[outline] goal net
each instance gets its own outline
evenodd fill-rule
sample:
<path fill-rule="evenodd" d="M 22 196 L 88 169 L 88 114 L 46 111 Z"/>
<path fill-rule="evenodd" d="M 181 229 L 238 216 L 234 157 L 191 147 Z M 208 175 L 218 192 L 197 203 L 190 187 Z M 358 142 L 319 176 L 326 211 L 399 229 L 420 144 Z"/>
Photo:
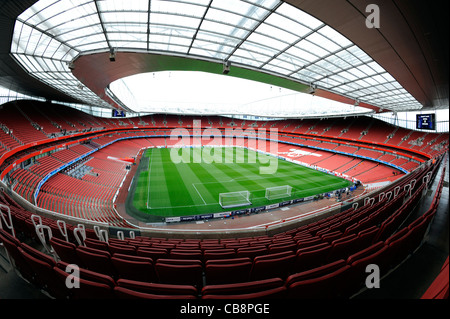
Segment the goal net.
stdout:
<path fill-rule="evenodd" d="M 223 208 L 231 208 L 235 207 L 251 205 L 251 195 L 249 191 L 240 191 L 238 192 L 220 193 L 219 196 L 219 203 L 222 207 Z"/>
<path fill-rule="evenodd" d="M 288 185 L 284 185 L 284 186 L 271 187 L 267 188 L 266 189 L 265 197 L 269 200 L 290 197 L 291 195 L 292 187 Z"/>

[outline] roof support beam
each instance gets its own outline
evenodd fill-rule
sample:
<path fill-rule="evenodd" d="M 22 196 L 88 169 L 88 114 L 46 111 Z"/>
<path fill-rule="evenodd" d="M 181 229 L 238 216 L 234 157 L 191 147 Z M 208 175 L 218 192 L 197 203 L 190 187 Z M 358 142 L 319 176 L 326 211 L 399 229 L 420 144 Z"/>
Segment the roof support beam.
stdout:
<path fill-rule="evenodd" d="M 147 50 L 150 50 L 150 25 L 151 7 L 151 0 L 149 0 L 148 5 L 148 10 L 147 27 Z"/>
<path fill-rule="evenodd" d="M 210 1 L 206 8 L 201 20 L 197 29 L 193 37 L 192 36 L 192 40 L 188 50 L 187 54 L 190 54 L 191 49 L 195 40 L 196 40 L 197 36 L 198 33 L 202 25 L 204 20 L 205 20 L 206 15 L 208 12 L 210 8 L 213 1 L 214 0 L 210 0 Z"/>
<path fill-rule="evenodd" d="M 263 24 L 265 20 L 281 6 L 283 2 L 280 2 L 267 12 L 267 13 L 254 27 L 240 42 L 230 53 L 226 58 L 225 61 L 228 61 L 233 54 L 241 47 L 244 42 L 246 42 L 249 37 L 257 30 L 259 26 Z"/>
<path fill-rule="evenodd" d="M 104 36 L 108 46 L 111 51 L 113 49 L 108 38 L 107 32 L 104 26 L 101 15 L 99 6 L 98 5 L 98 0 L 94 0 L 94 1 L 96 8 L 96 9 L 100 23 L 103 33 Z"/>
<path fill-rule="evenodd" d="M 262 68 L 269 63 L 288 50 L 296 45 L 301 41 L 313 34 L 319 29 L 323 27 L 323 25 L 316 29 L 312 30 L 302 37 L 295 41 L 279 52 L 273 56 L 262 65 L 259 67 Z"/>

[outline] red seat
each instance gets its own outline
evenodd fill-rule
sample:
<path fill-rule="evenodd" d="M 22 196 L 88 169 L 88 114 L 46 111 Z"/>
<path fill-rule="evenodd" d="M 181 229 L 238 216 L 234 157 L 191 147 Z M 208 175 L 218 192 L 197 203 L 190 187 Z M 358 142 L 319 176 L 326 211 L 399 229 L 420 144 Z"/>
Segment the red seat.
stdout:
<path fill-rule="evenodd" d="M 286 287 L 296 282 L 321 277 L 325 275 L 333 272 L 347 265 L 344 259 L 340 259 L 330 263 L 302 272 L 293 274 L 289 276 L 286 280 Z"/>
<path fill-rule="evenodd" d="M 136 252 L 138 256 L 148 257 L 152 258 L 153 261 L 156 261 L 161 258 L 167 258 L 168 254 L 168 253 L 167 249 L 161 248 L 140 247 L 139 247 Z"/>
<path fill-rule="evenodd" d="M 327 243 L 327 244 L 323 245 L 323 244 L 316 246 L 319 248 L 313 249 L 309 247 L 305 249 L 299 249 L 297 252 L 293 271 L 298 272 L 307 270 L 323 265 L 326 261 L 328 254 L 331 249 L 331 245 Z"/>
<path fill-rule="evenodd" d="M 190 299 L 197 299 L 197 297 L 190 295 L 166 295 L 152 294 L 140 292 L 118 286 L 114 288 L 114 296 L 119 299 L 153 299 L 151 300 L 158 299 L 156 300 L 165 299 L 179 299 L 183 300 Z"/>
<path fill-rule="evenodd" d="M 407 247 L 408 239 L 411 235 L 409 229 L 405 227 L 394 235 L 390 237 L 384 242 L 388 245 L 389 249 L 389 257 L 390 267 L 394 267 L 399 264 L 408 256 L 410 252 Z"/>
<path fill-rule="evenodd" d="M 328 255 L 326 259 L 330 262 L 341 259 L 345 259 L 352 254 L 359 250 L 359 239 L 356 234 L 352 234 L 345 237 L 336 240 L 332 242 L 332 246 Z"/>
<path fill-rule="evenodd" d="M 87 269 L 107 275 L 113 277 L 116 275 L 115 270 L 111 262 L 111 256 L 109 252 L 104 251 L 82 246 L 77 246 L 76 251 L 78 256 Z"/>
<path fill-rule="evenodd" d="M 159 259 L 155 265 L 155 269 L 160 283 L 190 285 L 200 288 L 203 280 L 202 273 L 203 270 L 201 265 L 197 264 L 172 264 L 162 263 Z"/>
<path fill-rule="evenodd" d="M 79 268 L 79 288 L 66 288 L 66 293 L 69 299 L 109 299 L 114 298 L 113 289 L 115 287 L 115 283 L 112 277 L 82 268 Z M 72 282 L 75 274 L 67 271 L 70 264 L 63 262 L 58 262 L 54 269 L 56 275 L 62 284 L 66 285 L 66 281 L 68 280 Z M 71 276 L 71 278 L 67 277 Z"/>
<path fill-rule="evenodd" d="M 293 241 L 291 241 L 287 242 L 274 244 L 272 244 L 268 246 L 269 252 L 267 253 L 271 254 L 280 252 L 289 251 L 295 252 L 297 249 L 297 243 Z"/>
<path fill-rule="evenodd" d="M 385 246 L 384 242 L 380 241 L 376 243 L 375 243 L 368 247 L 349 256 L 347 260 L 347 264 L 351 264 L 360 259 L 362 259 L 378 251 Z"/>
<path fill-rule="evenodd" d="M 333 230 L 335 231 L 332 231 L 321 234 L 321 237 L 323 241 L 331 243 L 333 241 L 337 239 L 342 237 L 343 236 L 342 232 L 338 230 Z"/>
<path fill-rule="evenodd" d="M 269 278 L 271 279 L 266 279 L 254 281 L 250 281 L 239 283 L 224 284 L 212 285 L 207 285 L 203 288 L 201 293 L 203 296 L 208 295 L 227 295 L 244 294 L 253 293 L 280 287 L 284 286 L 284 281 L 280 278 Z"/>
<path fill-rule="evenodd" d="M 379 230 L 378 226 L 373 226 L 369 228 L 364 230 L 363 230 L 358 233 L 358 238 L 359 238 L 358 242 L 359 246 L 359 250 L 365 249 L 366 248 L 373 244 Z"/>
<path fill-rule="evenodd" d="M 210 260 L 217 259 L 234 258 L 236 257 L 236 253 L 234 249 L 226 248 L 220 248 L 222 249 L 217 249 L 211 250 L 213 249 L 208 249 L 203 251 L 203 257 L 205 261 Z"/>
<path fill-rule="evenodd" d="M 205 271 L 206 284 L 210 285 L 212 284 L 216 284 L 235 283 L 248 281 L 250 273 L 252 266 L 252 261 L 248 258 L 234 258 L 235 262 L 231 262 L 230 260 L 211 260 L 206 262 Z"/>
<path fill-rule="evenodd" d="M 236 300 L 253 299 L 257 300 L 266 299 L 281 299 L 285 298 L 286 294 L 286 286 L 281 286 L 283 287 L 279 287 L 261 291 L 252 293 L 244 294 L 222 295 L 217 295 L 209 294 L 201 297 L 204 299 L 210 299 L 214 300 L 221 299 Z"/>
<path fill-rule="evenodd" d="M 83 279 L 79 277 L 79 288 L 74 288 L 70 289 L 69 299 L 110 299 L 114 298 L 113 289 L 112 287 L 103 283 L 96 282 Z M 62 282 L 65 282 L 69 274 L 63 270 L 57 267 L 53 267 L 55 272 Z"/>
<path fill-rule="evenodd" d="M 80 266 L 84 266 L 83 265 L 81 261 L 76 252 L 76 247 L 78 247 L 74 244 L 58 238 L 53 237 L 50 239 L 50 243 L 53 249 L 56 253 L 59 258 L 64 261 L 71 264 L 76 264 Z"/>
<path fill-rule="evenodd" d="M 114 267 L 117 278 L 134 280 L 148 282 L 153 282 L 157 279 L 153 264 L 151 258 L 142 257 L 131 259 L 126 259 L 126 256 L 120 254 L 119 256 L 123 256 L 123 259 L 116 254 L 111 258 L 111 262 Z"/>
<path fill-rule="evenodd" d="M 192 250 L 190 249 L 172 249 L 169 254 L 168 258 L 173 259 L 187 259 L 202 260 L 203 256 L 202 251 L 199 249 Z"/>
<path fill-rule="evenodd" d="M 20 245 L 20 241 L 4 230 L 0 228 L 0 242 L 4 245 L 12 266 L 17 269 L 18 272 L 26 279 L 30 281 L 32 280 L 33 272 L 31 265 L 28 263 L 19 250 Z"/>
<path fill-rule="evenodd" d="M 18 248 L 24 258 L 29 264 L 32 270 L 32 283 L 36 285 L 39 288 L 44 290 L 48 293 L 55 298 L 66 298 L 65 287 L 60 281 L 55 278 L 54 267 L 56 266 L 56 262 L 50 257 L 27 245 L 22 243 L 22 246 Z"/>
<path fill-rule="evenodd" d="M 282 257 L 266 258 L 271 255 L 268 255 L 255 258 L 253 262 L 253 267 L 252 267 L 250 276 L 251 280 L 258 280 L 271 278 L 275 277 L 279 277 L 285 279 L 290 273 L 293 267 L 295 259 L 295 255 L 292 251 L 291 254 Z"/>
<path fill-rule="evenodd" d="M 118 286 L 135 291 L 145 293 L 159 295 L 188 295 L 197 296 L 198 292 L 197 288 L 191 285 L 161 284 L 163 283 L 152 283 L 130 280 L 124 279 L 120 279 L 116 281 Z"/>
<path fill-rule="evenodd" d="M 113 244 L 109 244 L 109 250 L 112 255 L 116 254 L 115 253 L 131 255 L 136 255 L 136 249 L 135 247 L 131 245 Z"/>
<path fill-rule="evenodd" d="M 348 279 L 350 284 L 355 287 L 363 285 L 368 275 L 366 271 L 367 266 L 372 264 L 377 265 L 380 271 L 380 278 L 384 276 L 388 272 L 389 268 L 389 250 L 388 246 L 383 243 L 385 242 L 378 242 L 363 250 L 348 257 L 347 264 L 352 267 L 351 271 L 351 275 Z"/>
<path fill-rule="evenodd" d="M 255 257 L 264 255 L 268 253 L 268 248 L 264 246 L 255 246 L 253 247 L 248 247 L 238 248 L 236 253 L 236 257 L 238 258 L 242 258 L 249 257 L 250 259 L 254 259 Z"/>
<path fill-rule="evenodd" d="M 306 247 L 313 246 L 318 244 L 323 243 L 323 242 L 322 238 L 318 237 L 312 237 L 310 238 L 303 238 L 298 240 L 297 243 L 297 249 L 301 249 Z"/>
<path fill-rule="evenodd" d="M 427 215 L 419 218 L 418 222 L 412 224 L 408 226 L 408 229 L 412 232 L 411 237 L 408 241 L 407 250 L 410 252 L 412 252 L 419 247 L 423 240 L 428 228 L 430 222 L 433 217 L 433 215 Z"/>
<path fill-rule="evenodd" d="M 340 297 L 343 291 L 349 289 L 344 285 L 347 285 L 346 278 L 351 266 L 347 265 L 325 275 L 319 277 L 297 281 L 287 286 L 287 298 L 304 299 L 328 299 Z"/>

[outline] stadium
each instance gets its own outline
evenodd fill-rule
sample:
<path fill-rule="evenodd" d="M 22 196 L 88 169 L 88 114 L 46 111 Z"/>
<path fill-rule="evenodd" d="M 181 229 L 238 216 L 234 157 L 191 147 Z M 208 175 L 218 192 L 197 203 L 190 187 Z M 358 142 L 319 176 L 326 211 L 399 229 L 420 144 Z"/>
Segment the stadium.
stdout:
<path fill-rule="evenodd" d="M 0 299 L 122 299 L 185 300 L 346 299 L 448 299 L 448 82 L 447 3 L 414 1 L 178 0 L 78 0 L 1 1 L 0 106 Z"/>

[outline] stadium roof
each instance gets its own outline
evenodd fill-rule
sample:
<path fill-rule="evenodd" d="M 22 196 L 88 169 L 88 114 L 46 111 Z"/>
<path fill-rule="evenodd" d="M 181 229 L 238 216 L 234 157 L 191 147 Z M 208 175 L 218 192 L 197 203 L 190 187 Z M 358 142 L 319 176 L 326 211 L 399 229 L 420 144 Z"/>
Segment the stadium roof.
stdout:
<path fill-rule="evenodd" d="M 356 103 L 376 111 L 401 111 L 425 108 L 448 108 L 448 75 L 438 69 L 448 63 L 448 46 L 435 40 L 437 28 L 442 21 L 436 21 L 437 9 L 447 12 L 441 8 L 420 7 L 416 2 L 371 1 L 380 7 L 380 28 L 367 28 L 365 23 L 367 15 L 365 1 L 344 1 L 214 0 L 178 0 L 174 1 L 148 0 L 54 0 L 24 1 L 18 4 L 8 0 L 1 8 L 14 22 L 3 18 L 2 23 L 8 25 L 11 32 L 8 58 L 2 58 L 0 85 L 9 81 L 8 86 L 23 91 L 36 91 L 37 81 L 45 84 L 45 90 L 38 92 L 56 100 L 77 101 L 91 105 L 124 108 L 104 92 L 112 81 L 132 74 L 170 70 L 193 70 L 221 74 L 225 64 L 230 66 L 229 75 L 269 83 L 301 92 L 313 92 L 317 95 L 350 104 Z M 15 66 L 8 66 L 9 78 L 5 77 L 4 64 L 10 58 L 20 65 L 21 71 Z M 22 80 L 16 75 L 24 71 L 27 76 Z M 111 53 L 117 56 L 113 65 L 109 58 Z M 418 19 L 419 13 L 425 16 L 425 21 Z"/>

